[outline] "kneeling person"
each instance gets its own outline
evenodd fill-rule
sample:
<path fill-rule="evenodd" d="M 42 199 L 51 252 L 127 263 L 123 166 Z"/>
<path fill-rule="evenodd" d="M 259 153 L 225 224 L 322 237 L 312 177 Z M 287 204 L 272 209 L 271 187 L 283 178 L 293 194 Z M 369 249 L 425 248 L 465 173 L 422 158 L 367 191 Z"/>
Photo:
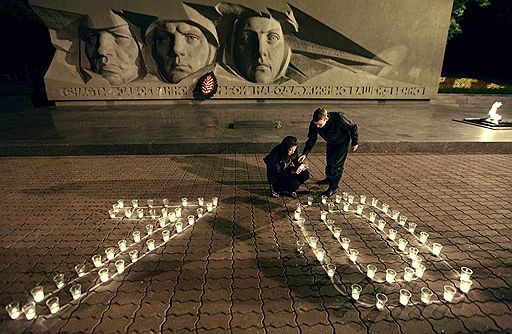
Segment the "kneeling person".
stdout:
<path fill-rule="evenodd" d="M 297 138 L 292 136 L 286 136 L 280 144 L 274 147 L 268 155 L 264 158 L 267 168 L 267 178 L 271 190 L 272 196 L 277 197 L 280 195 L 288 195 L 292 197 L 296 197 L 296 192 L 300 185 L 310 178 L 309 172 L 305 169 L 305 165 L 298 162 L 297 145 Z"/>

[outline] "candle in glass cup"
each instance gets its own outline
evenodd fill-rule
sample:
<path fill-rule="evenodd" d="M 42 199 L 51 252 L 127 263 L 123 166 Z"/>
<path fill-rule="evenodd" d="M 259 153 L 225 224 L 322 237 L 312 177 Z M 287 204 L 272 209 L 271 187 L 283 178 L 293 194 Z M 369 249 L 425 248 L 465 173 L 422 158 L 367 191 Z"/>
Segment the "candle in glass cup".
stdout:
<path fill-rule="evenodd" d="M 473 272 L 470 268 L 466 267 L 461 267 L 461 271 L 460 278 L 462 280 L 470 280 L 470 278 L 473 273 Z"/>
<path fill-rule="evenodd" d="M 335 212 L 334 211 L 335 206 L 334 203 L 330 202 L 329 204 L 328 202 L 328 211 L 331 213 Z"/>
<path fill-rule="evenodd" d="M 299 240 L 299 241 L 296 242 L 297 250 L 300 254 L 303 254 L 304 250 L 303 249 L 305 244 L 304 242 Z"/>
<path fill-rule="evenodd" d="M 157 217 L 156 213 L 156 209 L 150 209 L 149 211 L 149 215 L 150 215 L 152 219 L 156 219 Z"/>
<path fill-rule="evenodd" d="M 209 202 L 206 204 L 207 212 L 212 212 L 213 210 L 213 204 L 210 202 Z"/>
<path fill-rule="evenodd" d="M 315 253 L 316 257 L 319 262 L 323 262 L 325 255 L 326 252 L 325 251 L 323 248 L 317 248 L 315 251 Z"/>
<path fill-rule="evenodd" d="M 188 199 L 184 197 L 184 198 L 181 199 L 181 204 L 183 207 L 187 207 L 188 205 Z"/>
<path fill-rule="evenodd" d="M 401 211 L 396 210 L 392 210 L 392 219 L 396 221 L 397 220 L 398 220 L 400 212 Z"/>
<path fill-rule="evenodd" d="M 422 264 L 419 264 L 415 269 L 415 273 L 418 278 L 422 278 L 426 269 L 426 266 Z"/>
<path fill-rule="evenodd" d="M 340 238 L 342 229 L 339 227 L 334 227 L 333 230 L 333 234 L 335 239 L 339 239 Z"/>
<path fill-rule="evenodd" d="M 328 264 L 327 267 L 327 273 L 330 278 L 333 278 L 336 270 L 336 266 L 333 264 Z"/>
<path fill-rule="evenodd" d="M 162 237 L 164 242 L 165 242 L 169 241 L 170 237 L 170 231 L 166 229 L 165 229 L 163 230 L 162 231 Z"/>
<path fill-rule="evenodd" d="M 337 194 L 335 196 L 335 202 L 339 204 L 339 202 L 340 204 L 342 199 L 341 195 Z"/>
<path fill-rule="evenodd" d="M 353 195 L 349 195 L 347 198 L 347 200 L 349 204 L 353 204 L 354 200 L 354 196 Z"/>
<path fill-rule="evenodd" d="M 301 216 L 301 212 L 296 210 L 294 212 L 294 218 L 295 220 L 299 220 Z"/>
<path fill-rule="evenodd" d="M 145 226 L 147 235 L 151 235 L 153 232 L 154 227 L 153 224 L 148 224 Z"/>
<path fill-rule="evenodd" d="M 196 211 L 198 219 L 199 218 L 200 218 L 204 215 L 204 211 L 203 208 L 198 208 Z"/>
<path fill-rule="evenodd" d="M 397 231 L 394 229 L 389 229 L 388 234 L 388 238 L 393 241 L 395 240 L 397 235 Z"/>
<path fill-rule="evenodd" d="M 132 234 L 134 242 L 136 243 L 140 242 L 140 237 L 141 239 L 140 232 L 141 231 L 134 231 Z"/>
<path fill-rule="evenodd" d="M 133 250 L 129 252 L 130 260 L 131 258 L 132 263 L 136 262 L 138 259 L 138 250 Z"/>
<path fill-rule="evenodd" d="M 364 205 L 360 204 L 359 203 L 356 207 L 356 213 L 360 215 L 362 215 L 364 207 Z"/>
<path fill-rule="evenodd" d="M 408 243 L 407 240 L 400 238 L 398 243 L 398 247 L 400 251 L 405 251 L 405 249 Z"/>
<path fill-rule="evenodd" d="M 409 258 L 413 260 L 416 259 L 419 252 L 419 250 L 418 249 L 414 247 L 410 247 L 409 250 Z"/>
<path fill-rule="evenodd" d="M 117 203 L 117 207 L 120 209 L 122 209 L 124 206 L 124 200 L 122 199 L 118 199 Z"/>
<path fill-rule="evenodd" d="M 377 293 L 376 296 L 376 308 L 379 310 L 383 310 L 387 301 L 388 301 L 388 297 L 385 295 L 381 293 Z"/>
<path fill-rule="evenodd" d="M 318 248 L 317 247 L 318 238 L 313 236 L 312 236 L 308 238 L 308 242 L 310 247 L 314 249 Z"/>
<path fill-rule="evenodd" d="M 421 290 L 421 298 L 420 296 L 421 301 L 425 304 L 429 304 L 430 302 L 430 300 L 433 294 L 433 291 L 426 287 L 422 287 Z"/>
<path fill-rule="evenodd" d="M 116 269 L 118 274 L 120 274 L 124 272 L 125 268 L 125 261 L 121 259 L 115 262 Z"/>
<path fill-rule="evenodd" d="M 35 302 L 38 303 L 44 299 L 44 290 L 43 286 L 37 286 L 32 289 L 31 290 L 30 292 Z"/>
<path fill-rule="evenodd" d="M 400 292 L 400 297 L 399 301 L 401 305 L 405 306 L 408 304 L 411 297 L 411 292 L 405 289 L 401 289 Z"/>
<path fill-rule="evenodd" d="M 375 276 L 377 269 L 375 265 L 369 264 L 371 265 L 367 265 L 367 277 L 371 279 L 372 281 Z"/>
<path fill-rule="evenodd" d="M 153 251 L 155 248 L 155 240 L 153 239 L 148 239 L 146 242 L 147 248 L 148 246 L 148 251 Z"/>
<path fill-rule="evenodd" d="M 441 244 L 437 243 L 433 243 L 432 246 L 432 251 L 433 255 L 438 256 L 440 255 L 441 250 L 443 246 Z"/>
<path fill-rule="evenodd" d="M 195 222 L 195 217 L 194 215 L 190 215 L 186 218 L 188 219 L 188 223 L 189 225 L 193 225 Z"/>
<path fill-rule="evenodd" d="M 376 207 L 378 203 L 378 199 L 376 198 L 372 198 L 371 201 L 371 205 L 374 207 Z"/>
<path fill-rule="evenodd" d="M 160 228 L 162 228 L 166 226 L 167 225 L 166 223 L 166 219 L 162 217 L 158 219 L 158 221 Z"/>
<path fill-rule="evenodd" d="M 404 270 L 404 279 L 407 283 L 408 282 L 412 281 L 414 276 L 415 270 L 413 268 L 407 267 Z"/>
<path fill-rule="evenodd" d="M 14 320 L 18 318 L 21 313 L 21 310 L 19 306 L 19 302 L 12 302 L 6 306 L 5 307 L 5 308 L 8 313 L 10 317 L 10 318 Z"/>
<path fill-rule="evenodd" d="M 114 247 L 110 247 L 105 250 L 105 252 L 106 256 L 109 261 L 114 259 L 115 255 L 115 249 Z"/>
<path fill-rule="evenodd" d="M 367 199 L 366 195 L 360 195 L 360 203 L 362 204 L 366 204 L 366 197 Z"/>
<path fill-rule="evenodd" d="M 313 203 L 313 198 L 312 196 L 308 196 L 307 199 L 307 203 L 308 205 L 312 205 Z"/>
<path fill-rule="evenodd" d="M 133 199 L 132 202 L 132 206 L 133 208 L 137 208 L 138 206 L 138 199 Z"/>
<path fill-rule="evenodd" d="M 349 194 L 347 192 L 343 192 L 342 195 L 343 200 L 347 201 L 348 199 Z"/>
<path fill-rule="evenodd" d="M 72 285 L 69 290 L 71 295 L 74 301 L 80 298 L 82 294 L 81 291 L 81 284 L 77 283 L 76 283 Z"/>
<path fill-rule="evenodd" d="M 103 283 L 107 282 L 109 279 L 109 272 L 108 268 L 101 268 L 98 273 L 101 281 Z"/>
<path fill-rule="evenodd" d="M 334 226 L 335 221 L 332 219 L 326 219 L 325 223 L 329 230 L 332 231 L 332 230 Z"/>
<path fill-rule="evenodd" d="M 51 314 L 53 314 L 57 313 L 60 308 L 59 301 L 59 297 L 57 296 L 56 296 L 49 298 L 46 302 L 46 304 Z"/>
<path fill-rule="evenodd" d="M 182 208 L 181 207 L 177 207 L 176 209 L 175 207 L 175 215 L 177 218 L 181 217 L 182 212 Z"/>
<path fill-rule="evenodd" d="M 422 231 L 421 233 L 420 231 L 420 235 L 419 239 L 420 243 L 424 244 L 426 243 L 429 236 L 429 233 Z"/>
<path fill-rule="evenodd" d="M 352 284 L 351 287 L 351 295 L 354 300 L 359 300 L 361 291 L 362 291 L 362 287 L 358 284 Z"/>
<path fill-rule="evenodd" d="M 136 210 L 137 214 L 137 217 L 140 219 L 142 219 L 144 215 L 144 210 L 142 209 L 138 209 Z"/>
<path fill-rule="evenodd" d="M 53 280 L 57 288 L 57 289 L 61 289 L 65 284 L 65 279 L 64 274 L 56 274 L 53 278 Z"/>
<path fill-rule="evenodd" d="M 95 267 L 98 268 L 96 267 L 101 267 L 102 263 L 101 255 L 97 254 L 98 255 L 93 255 L 92 257 L 92 261 Z"/>
<path fill-rule="evenodd" d="M 400 216 L 398 221 L 399 225 L 404 226 L 407 220 L 407 217 L 405 216 Z"/>
<path fill-rule="evenodd" d="M 27 320 L 31 320 L 35 318 L 36 316 L 36 307 L 35 302 L 31 301 L 23 305 L 22 310 Z"/>
<path fill-rule="evenodd" d="M 162 201 L 164 207 L 168 207 L 169 205 L 169 200 L 166 198 L 165 197 Z"/>
<path fill-rule="evenodd" d="M 322 210 L 320 214 L 320 219 L 323 221 L 325 221 L 327 216 L 327 212 Z"/>
<path fill-rule="evenodd" d="M 421 265 L 422 259 L 420 256 L 418 256 L 412 260 L 412 262 L 411 266 L 415 269 L 419 267 Z"/>
<path fill-rule="evenodd" d="M 111 209 L 110 211 L 109 209 L 109 215 L 111 219 L 112 217 L 112 219 L 116 217 L 117 212 L 116 211 Z"/>
<path fill-rule="evenodd" d="M 175 212 L 172 212 L 168 214 L 168 218 L 169 222 L 173 223 L 176 222 L 177 218 Z"/>
<path fill-rule="evenodd" d="M 415 230 L 417 225 L 416 223 L 410 222 L 408 228 L 408 229 L 410 233 L 414 233 Z"/>
<path fill-rule="evenodd" d="M 345 251 L 348 250 L 350 242 L 350 239 L 345 237 L 341 239 L 341 243 L 342 247 Z"/>
<path fill-rule="evenodd" d="M 132 209 L 129 208 L 125 208 L 124 213 L 126 218 L 130 219 L 132 215 Z"/>
<path fill-rule="evenodd" d="M 443 296 L 444 298 L 447 302 L 451 302 L 453 299 L 456 292 L 456 290 L 453 286 L 449 285 L 445 285 L 444 288 L 444 292 Z"/>
<path fill-rule="evenodd" d="M 168 216 L 168 209 L 169 208 L 165 207 L 161 209 L 161 215 L 164 219 L 165 218 Z"/>
<path fill-rule="evenodd" d="M 75 266 L 75 270 L 77 273 L 78 277 L 83 277 L 86 273 L 85 269 L 85 265 L 81 264 Z"/>
<path fill-rule="evenodd" d="M 387 213 L 389 209 L 389 205 L 384 203 L 383 205 L 382 203 L 383 208 L 382 206 L 382 211 L 385 213 Z"/>
<path fill-rule="evenodd" d="M 152 199 L 148 199 L 147 202 L 149 208 L 152 208 L 154 205 L 154 200 Z"/>
<path fill-rule="evenodd" d="M 384 220 L 379 220 L 377 226 L 378 230 L 383 231 L 385 227 L 386 224 Z"/>
<path fill-rule="evenodd" d="M 376 213 L 372 212 L 370 212 L 369 215 L 369 221 L 372 223 L 374 223 L 377 216 Z"/>
<path fill-rule="evenodd" d="M 218 205 L 218 197 L 212 197 L 212 201 L 213 207 L 217 207 Z"/>
<path fill-rule="evenodd" d="M 176 222 L 175 226 L 176 230 L 177 233 L 181 233 L 183 229 L 183 226 L 181 222 Z"/>
<path fill-rule="evenodd" d="M 327 196 L 323 195 L 321 197 L 321 203 L 325 205 L 327 202 Z"/>
<path fill-rule="evenodd" d="M 350 249 L 349 252 L 349 257 L 350 261 L 355 262 L 356 262 L 359 254 L 359 251 L 355 249 Z"/>
<path fill-rule="evenodd" d="M 391 269 L 387 269 L 386 272 L 386 282 L 390 283 L 390 284 L 394 283 L 396 275 L 397 274 L 395 270 Z"/>
<path fill-rule="evenodd" d="M 122 252 L 126 250 L 127 246 L 126 240 L 122 239 L 123 240 L 119 240 L 118 243 L 119 251 Z"/>
<path fill-rule="evenodd" d="M 204 204 L 204 197 L 198 197 L 198 204 L 199 206 L 203 206 Z"/>
<path fill-rule="evenodd" d="M 350 204 L 347 202 L 343 202 L 343 211 L 346 212 L 349 210 Z"/>
<path fill-rule="evenodd" d="M 468 293 L 472 284 L 472 280 L 468 279 L 465 279 L 461 278 L 460 283 L 460 290 L 464 293 Z"/>

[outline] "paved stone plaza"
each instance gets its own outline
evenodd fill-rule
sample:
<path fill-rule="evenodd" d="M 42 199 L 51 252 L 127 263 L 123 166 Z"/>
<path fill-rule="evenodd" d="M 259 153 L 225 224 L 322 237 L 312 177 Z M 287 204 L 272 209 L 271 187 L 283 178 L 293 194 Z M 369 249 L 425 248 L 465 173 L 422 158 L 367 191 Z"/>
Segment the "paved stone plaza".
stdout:
<path fill-rule="evenodd" d="M 512 332 L 512 266 L 511 217 L 512 155 L 363 154 L 350 155 L 340 189 L 354 195 L 364 194 L 378 199 L 417 224 L 414 236 L 381 211 L 366 205 L 362 214 L 375 210 L 386 223 L 384 233 L 391 227 L 412 246 L 417 247 L 427 269 L 422 278 L 407 282 L 400 278 L 410 261 L 385 234 L 353 211 L 343 212 L 339 203 L 329 216 L 351 241 L 350 247 L 360 251 L 356 264 L 351 262 L 320 217 L 322 205 L 317 197 L 311 206 L 306 205 L 308 194 L 300 194 L 298 199 L 268 197 L 263 154 L 212 155 L 127 156 L 0 158 L 2 195 L 0 274 L 1 331 L 7 333 L 148 332 L 327 333 L 331 332 L 446 333 L 470 332 L 475 333 Z M 141 200 L 154 199 L 158 204 L 165 197 L 178 206 L 184 196 L 193 204 L 200 197 L 219 197 L 219 207 L 102 285 L 91 262 L 91 255 L 100 254 L 135 230 L 144 232 L 147 222 L 157 224 L 155 219 L 110 219 L 108 211 L 119 198 Z M 61 310 L 51 316 L 43 301 L 37 305 L 37 319 L 27 321 L 22 313 L 17 320 L 11 320 L 3 308 L 13 299 L 23 304 L 31 299 L 29 290 L 37 285 L 60 297 Z M 297 252 L 296 243 L 306 235 L 319 237 L 319 243 L 326 251 L 325 263 L 330 262 L 338 266 L 332 281 L 306 242 L 303 255 Z M 465 295 L 458 290 L 451 304 L 443 299 L 443 285 L 459 286 L 458 272 L 463 265 L 474 270 L 471 290 Z M 305 186 L 315 196 L 323 189 L 312 182 L 323 177 L 324 159 L 323 154 L 311 154 L 308 165 L 313 177 Z M 430 254 L 430 248 L 415 239 L 421 230 L 429 233 L 428 245 L 435 241 L 443 245 L 440 259 Z M 68 291 L 71 279 L 80 282 L 87 294 L 74 302 Z M 435 292 L 430 305 L 420 302 L 420 287 L 428 287 Z M 293 219 L 298 200 L 303 204 L 304 228 L 300 228 Z M 389 299 L 384 310 L 380 311 L 374 306 L 376 293 L 385 293 Z M 349 288 L 355 282 L 363 287 L 359 303 L 351 300 Z M 397 270 L 397 282 L 391 284 L 383 282 L 385 267 Z M 412 296 L 408 306 L 399 305 L 400 288 L 411 290 Z M 65 274 L 66 284 L 58 293 L 52 279 L 57 272 Z M 374 281 L 366 278 L 366 264 L 375 264 L 378 271 Z M 89 273 L 78 280 L 74 266 L 84 262 Z M 159 232 L 155 231 L 154 238 L 161 244 Z M 110 271 L 116 271 L 111 260 Z"/>

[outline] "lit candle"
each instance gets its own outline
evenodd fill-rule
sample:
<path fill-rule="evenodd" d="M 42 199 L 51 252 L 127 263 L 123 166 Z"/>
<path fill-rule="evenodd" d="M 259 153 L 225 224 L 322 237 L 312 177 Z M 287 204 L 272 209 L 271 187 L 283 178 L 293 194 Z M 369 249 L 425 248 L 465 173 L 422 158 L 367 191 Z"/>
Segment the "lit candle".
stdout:
<path fill-rule="evenodd" d="M 125 266 L 125 261 L 121 259 L 115 262 L 116 269 L 118 274 L 120 274 L 124 272 Z"/>
<path fill-rule="evenodd" d="M 366 204 L 366 195 L 360 195 L 360 203 L 362 204 Z"/>
<path fill-rule="evenodd" d="M 70 290 L 71 295 L 74 301 L 80 298 L 82 294 L 81 291 L 81 285 L 78 283 L 71 285 Z"/>
<path fill-rule="evenodd" d="M 321 197 L 321 203 L 325 205 L 327 202 L 327 196 L 323 195 Z"/>
<path fill-rule="evenodd" d="M 111 209 L 110 211 L 109 209 L 109 215 L 111 219 L 112 217 L 112 219 L 116 217 L 117 211 Z"/>
<path fill-rule="evenodd" d="M 189 225 L 193 225 L 195 222 L 195 216 L 191 215 L 190 215 L 186 218 L 188 219 L 188 223 Z"/>
<path fill-rule="evenodd" d="M 411 266 L 416 269 L 417 268 L 421 265 L 422 259 L 422 258 L 418 256 L 412 260 L 412 264 Z"/>
<path fill-rule="evenodd" d="M 422 278 L 426 269 L 426 266 L 422 264 L 420 264 L 416 267 L 415 272 L 415 273 L 418 278 Z"/>
<path fill-rule="evenodd" d="M 320 214 L 320 219 L 323 221 L 325 221 L 327 216 L 327 212 L 322 210 Z"/>
<path fill-rule="evenodd" d="M 213 207 L 217 207 L 218 205 L 218 197 L 212 197 L 212 201 Z"/>
<path fill-rule="evenodd" d="M 371 205 L 374 207 L 376 207 L 378 203 L 378 199 L 376 198 L 372 198 L 371 201 Z"/>
<path fill-rule="evenodd" d="M 417 255 L 419 251 L 418 249 L 414 247 L 410 247 L 409 250 L 409 258 L 413 260 L 417 258 Z"/>
<path fill-rule="evenodd" d="M 154 239 L 148 239 L 146 242 L 147 248 L 148 246 L 148 251 L 153 251 L 155 248 L 155 243 Z"/>
<path fill-rule="evenodd" d="M 398 247 L 400 251 L 405 251 L 405 249 L 408 243 L 407 240 L 400 238 L 399 240 Z"/>
<path fill-rule="evenodd" d="M 36 310 L 35 303 L 31 301 L 32 302 L 27 302 L 22 308 L 23 313 L 24 313 L 27 320 L 31 320 L 36 317 Z"/>
<path fill-rule="evenodd" d="M 102 283 L 104 283 L 108 281 L 109 279 L 109 272 L 108 268 L 103 268 L 99 270 L 99 276 Z"/>
<path fill-rule="evenodd" d="M 144 215 L 144 210 L 142 209 L 138 209 L 136 210 L 137 214 L 137 217 L 140 219 L 142 219 Z"/>
<path fill-rule="evenodd" d="M 307 199 L 307 203 L 309 206 L 313 204 L 313 198 L 312 196 L 308 196 Z"/>
<path fill-rule="evenodd" d="M 466 267 L 461 267 L 461 271 L 460 278 L 462 280 L 470 280 L 470 278 L 473 272 L 470 268 Z"/>
<path fill-rule="evenodd" d="M 362 215 L 364 207 L 364 205 L 358 204 L 356 207 L 356 213 L 360 215 Z"/>
<path fill-rule="evenodd" d="M 164 207 L 168 207 L 169 205 L 169 200 L 166 198 L 165 197 L 162 201 Z"/>
<path fill-rule="evenodd" d="M 102 263 L 101 255 L 94 255 L 93 257 L 92 255 L 92 260 L 95 267 L 99 267 L 103 264 Z"/>
<path fill-rule="evenodd" d="M 349 204 L 353 204 L 354 200 L 354 196 L 353 195 L 349 195 L 348 198 L 348 202 Z"/>
<path fill-rule="evenodd" d="M 341 204 L 342 196 L 338 194 L 337 194 L 336 194 L 335 198 L 335 202 L 339 204 L 340 202 Z"/>
<path fill-rule="evenodd" d="M 347 201 L 348 200 L 348 196 L 349 196 L 347 192 L 343 192 L 342 195 L 343 200 Z"/>
<path fill-rule="evenodd" d="M 175 207 L 175 215 L 177 218 L 181 217 L 182 212 L 182 208 L 181 207 L 177 207 L 176 209 Z"/>
<path fill-rule="evenodd" d="M 140 231 L 134 231 L 132 234 L 134 242 L 136 243 L 140 242 Z"/>
<path fill-rule="evenodd" d="M 383 310 L 388 299 L 387 296 L 381 293 L 377 293 L 376 296 L 376 308 L 379 310 Z"/>
<path fill-rule="evenodd" d="M 390 283 L 390 284 L 394 283 L 396 275 L 396 271 L 392 269 L 387 269 L 386 272 L 386 282 Z"/>
<path fill-rule="evenodd" d="M 425 244 L 427 241 L 429 234 L 426 232 L 422 232 L 424 231 L 420 232 L 420 236 L 419 239 L 420 243 Z"/>
<path fill-rule="evenodd" d="M 163 230 L 162 231 L 162 237 L 164 242 L 167 242 L 170 238 L 170 231 L 165 229 Z"/>
<path fill-rule="evenodd" d="M 356 284 L 352 284 L 351 288 L 352 292 L 351 294 L 353 299 L 357 301 L 360 297 L 360 294 L 362 290 L 362 287 L 360 285 Z"/>
<path fill-rule="evenodd" d="M 319 262 L 323 262 L 325 255 L 325 250 L 322 248 L 318 248 L 315 250 L 315 254 L 317 258 L 317 259 Z"/>
<path fill-rule="evenodd" d="M 297 250 L 300 254 L 303 254 L 304 251 L 303 250 L 305 244 L 304 242 L 299 240 L 299 241 L 296 242 Z"/>
<path fill-rule="evenodd" d="M 346 212 L 350 209 L 349 208 L 350 204 L 348 202 L 344 202 L 343 205 L 343 211 Z"/>
<path fill-rule="evenodd" d="M 449 285 L 445 285 L 444 288 L 444 292 L 443 296 L 444 298 L 447 302 L 451 302 L 453 299 L 456 292 L 456 290 L 453 286 Z"/>
<path fill-rule="evenodd" d="M 12 319 L 14 320 L 18 318 L 21 313 L 21 310 L 19 306 L 19 302 L 12 302 L 5 307 L 5 308 L 11 318 Z"/>
<path fill-rule="evenodd" d="M 396 239 L 397 231 L 394 229 L 389 229 L 389 231 L 388 238 L 393 241 Z"/>
<path fill-rule="evenodd" d="M 330 278 L 333 278 L 336 270 L 336 266 L 333 264 L 328 264 L 327 267 L 327 273 Z"/>
<path fill-rule="evenodd" d="M 332 231 L 335 221 L 332 219 L 326 219 L 325 223 L 329 230 Z"/>
<path fill-rule="evenodd" d="M 392 219 L 396 221 L 396 219 L 397 221 L 400 213 L 398 210 L 397 210 L 393 210 L 392 213 Z"/>
<path fill-rule="evenodd" d="M 386 224 L 384 220 L 379 220 L 378 223 L 378 230 L 383 231 L 385 227 Z"/>
<path fill-rule="evenodd" d="M 153 208 L 154 204 L 154 200 L 152 199 L 148 199 L 147 202 L 149 208 Z"/>
<path fill-rule="evenodd" d="M 346 250 L 348 250 L 350 242 L 350 239 L 348 238 L 342 238 L 341 244 L 343 249 Z"/>
<path fill-rule="evenodd" d="M 166 223 L 166 219 L 162 217 L 158 219 L 158 221 L 160 228 L 162 228 L 166 226 L 167 225 Z"/>
<path fill-rule="evenodd" d="M 333 232 L 334 237 L 335 239 L 339 239 L 340 238 L 342 229 L 339 227 L 334 227 Z"/>
<path fill-rule="evenodd" d="M 371 212 L 369 214 L 369 221 L 372 223 L 374 223 L 377 215 L 375 214 L 377 213 Z"/>
<path fill-rule="evenodd" d="M 430 300 L 433 294 L 433 291 L 426 287 L 422 287 L 421 290 L 421 298 L 420 298 L 423 303 L 428 304 L 430 303 Z"/>
<path fill-rule="evenodd" d="M 124 201 L 123 199 L 119 199 L 117 202 L 117 206 L 120 210 L 121 209 L 124 207 Z"/>
<path fill-rule="evenodd" d="M 120 252 L 121 252 L 125 251 L 127 247 L 126 240 L 122 239 L 124 240 L 119 240 L 118 243 L 119 248 Z"/>
<path fill-rule="evenodd" d="M 65 284 L 65 279 L 64 274 L 58 274 L 53 277 L 53 280 L 57 288 L 57 289 L 61 289 Z"/>
<path fill-rule="evenodd" d="M 437 243 L 433 243 L 432 246 L 432 251 L 433 255 L 438 256 L 440 255 L 441 250 L 443 246 L 441 244 Z"/>
<path fill-rule="evenodd" d="M 334 203 L 330 202 L 329 204 L 328 202 L 328 211 L 331 213 L 335 212 L 334 211 L 335 206 Z"/>
<path fill-rule="evenodd" d="M 184 197 L 184 198 L 181 199 L 181 202 L 183 207 L 187 207 L 188 205 L 188 199 Z"/>
<path fill-rule="evenodd" d="M 207 212 L 212 212 L 213 208 L 213 204 L 209 202 L 206 204 L 207 210 Z"/>
<path fill-rule="evenodd" d="M 85 269 L 85 265 L 81 264 L 75 266 L 75 270 L 77 273 L 78 277 L 82 277 L 85 276 L 86 272 Z"/>
<path fill-rule="evenodd" d="M 409 302 L 411 296 L 411 292 L 405 289 L 401 289 L 400 292 L 400 300 L 399 300 L 401 305 L 406 306 Z"/>
<path fill-rule="evenodd" d="M 35 288 L 31 289 L 31 295 L 32 295 L 35 302 L 38 303 L 44 299 L 44 288 L 41 286 L 36 286 Z"/>
<path fill-rule="evenodd" d="M 407 220 L 407 217 L 405 216 L 400 216 L 399 219 L 398 223 L 400 224 L 398 225 L 404 226 Z"/>
<path fill-rule="evenodd" d="M 294 218 L 295 220 L 299 220 L 301 216 L 301 212 L 296 210 L 295 210 L 294 214 Z"/>
<path fill-rule="evenodd" d="M 369 264 L 371 265 L 367 265 L 367 277 L 371 279 L 372 281 L 374 278 L 377 270 L 376 266 Z"/>
<path fill-rule="evenodd" d="M 203 206 L 204 204 L 204 198 L 202 197 L 198 197 L 198 204 L 199 206 Z"/>
<path fill-rule="evenodd" d="M 415 230 L 417 225 L 416 223 L 411 222 L 409 223 L 409 227 L 408 229 L 410 233 L 414 233 Z"/>
<path fill-rule="evenodd" d="M 469 279 L 461 279 L 460 282 L 460 290 L 464 293 L 468 293 L 472 284 L 472 281 Z"/>
<path fill-rule="evenodd" d="M 138 252 L 137 250 L 133 250 L 129 252 L 130 260 L 131 258 L 132 263 L 136 262 L 138 259 Z"/>
<path fill-rule="evenodd" d="M 181 233 L 183 229 L 183 226 L 181 222 L 176 222 L 175 226 L 176 230 L 177 233 Z"/>
<path fill-rule="evenodd" d="M 314 249 L 318 248 L 317 247 L 318 238 L 313 236 L 312 236 L 308 238 L 308 242 L 310 247 Z"/>
<path fill-rule="evenodd" d="M 414 269 L 410 268 L 411 267 L 406 267 L 404 270 L 404 279 L 407 283 L 408 282 L 412 281 L 415 272 Z"/>
<path fill-rule="evenodd" d="M 138 206 L 138 199 L 133 199 L 132 202 L 132 206 L 133 208 L 137 208 Z"/>
<path fill-rule="evenodd" d="M 387 213 L 389 209 L 389 205 L 387 204 L 383 204 L 382 212 L 383 211 L 385 213 Z"/>
<path fill-rule="evenodd" d="M 358 257 L 359 251 L 355 249 L 350 249 L 349 251 L 349 255 L 350 261 L 355 262 L 356 262 Z"/>

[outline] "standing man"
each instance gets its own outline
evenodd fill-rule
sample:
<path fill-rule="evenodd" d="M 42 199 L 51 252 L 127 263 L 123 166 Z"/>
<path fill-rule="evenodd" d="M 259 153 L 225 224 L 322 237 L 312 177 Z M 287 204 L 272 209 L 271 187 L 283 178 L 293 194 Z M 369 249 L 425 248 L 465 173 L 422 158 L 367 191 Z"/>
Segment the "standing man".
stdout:
<path fill-rule="evenodd" d="M 299 162 L 303 162 L 316 143 L 318 134 L 327 142 L 326 157 L 326 178 L 317 182 L 317 184 L 329 184 L 328 189 L 321 195 L 331 196 L 337 192 L 339 183 L 341 179 L 345 162 L 350 143 L 352 152 L 356 151 L 358 147 L 358 131 L 357 124 L 346 118 L 342 114 L 335 112 L 329 112 L 324 108 L 319 108 L 314 111 L 312 120 L 309 126 L 308 137 L 302 154 L 298 159 Z"/>

